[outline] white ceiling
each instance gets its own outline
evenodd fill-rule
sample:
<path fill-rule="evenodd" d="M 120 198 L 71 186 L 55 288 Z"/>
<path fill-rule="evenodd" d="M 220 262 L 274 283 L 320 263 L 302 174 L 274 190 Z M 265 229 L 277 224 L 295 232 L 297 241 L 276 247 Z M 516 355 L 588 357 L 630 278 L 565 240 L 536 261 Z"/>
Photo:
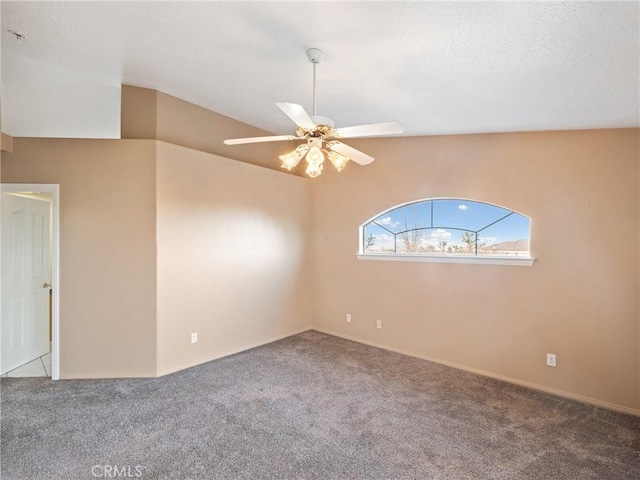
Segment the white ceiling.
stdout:
<path fill-rule="evenodd" d="M 318 67 L 318 114 L 333 118 L 337 127 L 396 120 L 405 124 L 405 135 L 625 127 L 640 126 L 639 74 L 640 42 L 640 2 L 178 2 L 2 2 L 2 130 L 14 136 L 85 137 L 119 137 L 120 83 L 157 89 L 276 134 L 293 133 L 293 125 L 273 103 L 280 101 L 300 103 L 311 113 L 312 67 L 304 53 L 309 46 L 324 49 L 326 57 Z M 18 43 L 7 28 L 29 37 Z"/>

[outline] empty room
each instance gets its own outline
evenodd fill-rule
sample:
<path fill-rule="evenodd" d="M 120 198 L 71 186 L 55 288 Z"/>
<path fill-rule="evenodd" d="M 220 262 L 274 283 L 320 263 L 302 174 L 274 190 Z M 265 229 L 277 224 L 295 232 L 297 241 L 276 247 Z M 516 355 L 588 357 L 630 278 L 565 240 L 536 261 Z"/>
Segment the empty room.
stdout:
<path fill-rule="evenodd" d="M 158 479 L 303 479 L 334 480 L 443 479 L 640 479 L 640 2 L 178 1 L 1 1 L 1 156 L 0 477 L 4 480 L 123 478 Z"/>

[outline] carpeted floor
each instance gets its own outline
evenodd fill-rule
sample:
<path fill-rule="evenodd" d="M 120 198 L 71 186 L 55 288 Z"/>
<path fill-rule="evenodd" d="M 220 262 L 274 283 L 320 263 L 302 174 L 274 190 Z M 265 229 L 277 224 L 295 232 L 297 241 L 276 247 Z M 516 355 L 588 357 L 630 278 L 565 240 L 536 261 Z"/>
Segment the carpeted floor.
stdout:
<path fill-rule="evenodd" d="M 2 395 L 1 479 L 8 480 L 121 478 L 160 479 L 568 479 L 640 479 L 640 418 L 619 414 L 312 331 L 158 379 L 56 381 L 38 378 L 1 379 Z"/>

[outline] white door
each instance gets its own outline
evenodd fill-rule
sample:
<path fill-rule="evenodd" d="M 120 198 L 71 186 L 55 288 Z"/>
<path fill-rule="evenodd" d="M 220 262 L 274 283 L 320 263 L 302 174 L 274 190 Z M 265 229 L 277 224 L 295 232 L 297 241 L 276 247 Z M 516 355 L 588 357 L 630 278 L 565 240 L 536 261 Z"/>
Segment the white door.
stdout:
<path fill-rule="evenodd" d="M 50 202 L 11 194 L 1 193 L 1 226 L 2 274 L 1 319 L 1 354 L 0 373 L 4 373 L 39 357 L 49 352 L 49 297 L 51 277 L 50 258 Z"/>

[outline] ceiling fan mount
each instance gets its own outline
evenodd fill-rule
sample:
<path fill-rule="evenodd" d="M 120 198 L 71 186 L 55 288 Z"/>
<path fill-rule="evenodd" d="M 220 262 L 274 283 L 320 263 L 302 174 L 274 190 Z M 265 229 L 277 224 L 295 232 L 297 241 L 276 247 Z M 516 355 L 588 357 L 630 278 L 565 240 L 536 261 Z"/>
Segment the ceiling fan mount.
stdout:
<path fill-rule="evenodd" d="M 313 106 L 312 115 L 308 115 L 302 106 L 292 103 L 275 103 L 296 125 L 295 135 L 286 135 L 232 139 L 228 139 L 223 142 L 227 145 L 231 145 L 263 142 L 306 139 L 307 143 L 299 145 L 293 152 L 279 156 L 283 163 L 282 168 L 293 169 L 305 156 L 308 165 L 306 170 L 307 176 L 316 177 L 323 171 L 324 153 L 340 172 L 350 159 L 362 166 L 373 162 L 375 158 L 338 141 L 329 139 L 388 135 L 403 133 L 403 126 L 397 122 L 390 122 L 339 128 L 334 128 L 334 122 L 329 118 L 316 115 L 316 66 L 325 56 L 323 51 L 317 48 L 309 48 L 306 52 L 308 59 L 313 64 Z"/>
<path fill-rule="evenodd" d="M 317 48 L 310 48 L 305 51 L 310 62 L 316 64 L 320 63 L 320 62 L 324 57 L 325 56 L 323 51 Z"/>

